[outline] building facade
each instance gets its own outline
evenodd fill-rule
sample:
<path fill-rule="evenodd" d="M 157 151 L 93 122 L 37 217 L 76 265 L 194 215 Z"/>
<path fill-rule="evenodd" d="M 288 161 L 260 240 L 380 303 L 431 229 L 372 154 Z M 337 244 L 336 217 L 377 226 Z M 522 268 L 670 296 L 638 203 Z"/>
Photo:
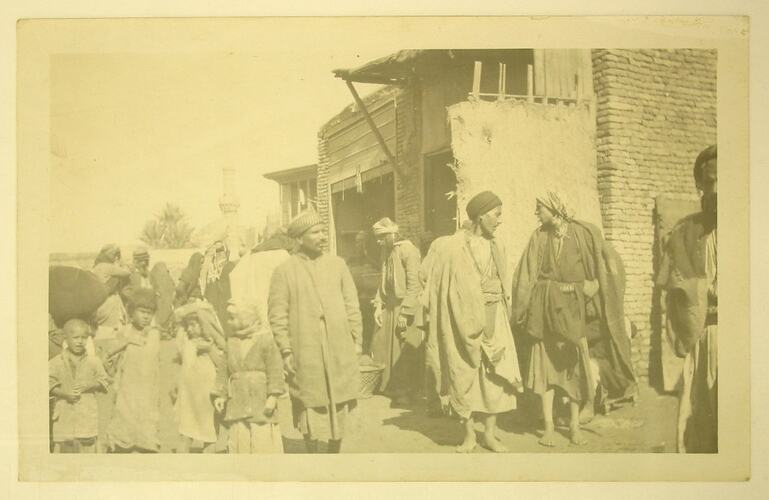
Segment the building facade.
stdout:
<path fill-rule="evenodd" d="M 536 226 L 533 199 L 547 190 L 558 191 L 575 209 L 577 217 L 598 224 L 622 256 L 627 271 L 626 313 L 638 332 L 633 340 L 633 364 L 640 379 L 653 378 L 659 369 L 661 325 L 658 290 L 653 286 L 659 233 L 656 202 L 661 196 L 690 203 L 698 198 L 691 175 L 694 157 L 705 147 L 716 142 L 716 52 L 707 50 L 554 50 L 405 50 L 354 69 L 335 72 L 351 87 L 355 102 L 322 126 L 318 134 L 317 209 L 328 225 L 330 250 L 346 258 L 354 249 L 354 237 L 383 215 L 396 219 L 402 233 L 425 252 L 433 238 L 454 232 L 463 219 L 462 207 L 471 194 L 488 188 L 501 192 L 506 207 L 504 232 L 515 263 L 524 243 Z M 351 85 L 372 82 L 383 86 L 361 100 Z"/>

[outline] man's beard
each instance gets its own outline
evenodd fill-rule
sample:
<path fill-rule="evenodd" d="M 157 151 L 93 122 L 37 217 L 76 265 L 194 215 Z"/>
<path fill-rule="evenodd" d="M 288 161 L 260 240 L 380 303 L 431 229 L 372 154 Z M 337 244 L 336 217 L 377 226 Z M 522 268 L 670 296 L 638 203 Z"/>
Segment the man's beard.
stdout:
<path fill-rule="evenodd" d="M 711 194 L 707 194 L 702 196 L 701 203 L 702 211 L 707 214 L 711 215 L 715 217 L 717 214 L 717 193 L 713 193 Z"/>

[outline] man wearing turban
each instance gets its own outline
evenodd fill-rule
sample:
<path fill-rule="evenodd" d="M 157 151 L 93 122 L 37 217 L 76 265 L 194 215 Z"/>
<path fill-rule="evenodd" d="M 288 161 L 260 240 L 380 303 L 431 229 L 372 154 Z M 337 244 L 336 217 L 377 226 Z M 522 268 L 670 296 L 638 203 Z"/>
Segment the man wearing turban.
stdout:
<path fill-rule="evenodd" d="M 461 419 L 464 426 L 464 440 L 457 448 L 458 452 L 471 452 L 476 445 L 475 420 L 480 418 L 484 422 L 483 445 L 495 452 L 507 451 L 496 435 L 496 415 L 515 409 L 521 379 L 516 350 L 509 324 L 509 283 L 504 249 L 493 235 L 500 223 L 502 202 L 493 192 L 485 191 L 474 196 L 467 205 L 466 212 L 472 223 L 469 229 L 459 231 L 443 243 L 429 272 L 429 334 L 438 339 L 441 356 L 441 396 L 447 396 L 451 408 Z"/>
<path fill-rule="evenodd" d="M 375 323 L 380 329 L 376 332 L 372 344 L 372 357 L 375 362 L 385 364 L 380 388 L 398 404 L 404 403 L 418 391 L 421 377 L 418 367 L 417 353 L 421 343 L 421 332 L 415 323 L 415 317 L 420 310 L 420 301 L 421 285 L 419 280 L 420 256 L 419 251 L 411 241 L 400 237 L 397 226 L 391 219 L 384 217 L 373 225 L 373 231 L 381 250 L 382 261 L 381 270 L 381 280 L 373 302 Z"/>
<path fill-rule="evenodd" d="M 554 192 L 537 199 L 536 214 L 541 223 L 530 239 L 513 278 L 513 317 L 515 325 L 523 331 L 529 344 L 527 350 L 526 387 L 541 398 L 545 430 L 539 442 L 544 446 L 555 446 L 553 406 L 556 391 L 569 400 L 571 444 L 579 446 L 586 443 L 580 429 L 580 412 L 584 407 L 593 410 L 595 383 L 590 367 L 589 336 L 605 353 L 606 363 L 599 362 L 602 383 L 606 383 L 612 396 L 619 398 L 635 393 L 636 385 L 631 363 L 629 338 L 626 334 L 623 308 L 624 274 L 619 256 L 603 238 L 599 229 L 594 225 L 575 220 L 569 210 Z"/>
<path fill-rule="evenodd" d="M 702 151 L 696 159 L 693 172 L 696 187 L 701 195 L 702 211 L 686 217 L 677 224 L 670 235 L 657 283 L 667 289 L 667 329 L 672 335 L 677 355 L 684 358 L 682 384 L 678 415 L 677 448 L 680 453 L 714 453 L 718 451 L 718 418 L 717 340 L 718 326 L 717 254 L 717 146 L 713 145 Z"/>
<path fill-rule="evenodd" d="M 319 451 L 319 442 L 328 442 L 327 451 L 333 453 L 340 452 L 342 439 L 360 390 L 360 377 L 358 357 L 361 351 L 362 327 L 357 292 L 350 272 L 342 259 L 324 252 L 325 228 L 318 214 L 310 210 L 299 215 L 288 225 L 288 233 L 299 243 L 298 251 L 278 266 L 272 274 L 268 300 L 269 322 L 287 373 L 295 425 L 303 434 L 307 451 L 313 453 Z"/>

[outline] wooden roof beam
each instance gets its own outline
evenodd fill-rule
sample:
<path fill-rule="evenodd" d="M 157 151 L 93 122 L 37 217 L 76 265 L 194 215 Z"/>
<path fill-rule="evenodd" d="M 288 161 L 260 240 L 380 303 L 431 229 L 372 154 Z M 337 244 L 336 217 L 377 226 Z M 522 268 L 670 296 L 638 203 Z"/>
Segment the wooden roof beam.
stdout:
<path fill-rule="evenodd" d="M 344 79 L 357 105 L 361 110 L 367 122 L 378 142 L 380 147 L 385 154 L 389 162 L 398 176 L 403 176 L 403 171 L 401 166 L 389 148 L 367 109 L 364 102 L 360 97 L 351 80 Z M 397 140 L 397 133 L 396 135 L 396 142 Z"/>

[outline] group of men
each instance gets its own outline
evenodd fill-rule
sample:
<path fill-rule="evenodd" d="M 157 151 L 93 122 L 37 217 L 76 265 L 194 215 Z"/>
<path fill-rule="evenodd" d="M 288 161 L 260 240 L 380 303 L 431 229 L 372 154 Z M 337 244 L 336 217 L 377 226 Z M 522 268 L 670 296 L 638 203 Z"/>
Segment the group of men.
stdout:
<path fill-rule="evenodd" d="M 295 426 L 303 434 L 307 451 L 338 453 L 356 407 L 361 386 L 360 365 L 364 357 L 383 367 L 380 390 L 398 404 L 413 401 L 423 389 L 431 415 L 458 415 L 463 436 L 455 450 L 466 453 L 477 447 L 476 424 L 483 424 L 481 445 L 494 452 L 507 451 L 497 435 L 497 416 L 517 408 L 538 409 L 543 429 L 538 443 L 555 447 L 555 423 L 560 409 L 568 422 L 570 443 L 578 447 L 587 443 L 580 425 L 590 418 L 597 399 L 617 401 L 633 397 L 637 391 L 623 306 L 625 284 L 622 260 L 595 225 L 578 220 L 554 192 L 536 199 L 535 213 L 539 221 L 514 270 L 499 238 L 503 201 L 490 190 L 472 196 L 465 208 L 468 219 L 455 234 L 434 239 L 424 259 L 414 244 L 400 235 L 397 223 L 383 217 L 371 229 L 381 249 L 380 274 L 363 295 L 344 259 L 326 252 L 326 227 L 318 214 L 311 210 L 297 215 L 279 236 L 254 249 L 262 258 L 249 267 L 241 261 L 239 269 L 230 262 L 226 245 L 216 243 L 204 254 L 195 254 L 176 286 L 164 265 L 149 271 L 147 252 L 141 249 L 134 256 L 134 270 L 120 266 L 120 249 L 107 245 L 97 257 L 93 271 L 112 292 L 95 313 L 97 349 L 107 351 L 115 330 L 126 323 L 120 289 L 110 283 L 127 282 L 127 289 L 155 290 L 158 302 L 153 323 L 161 329 L 172 320 L 173 310 L 195 300 L 209 301 L 217 314 L 225 314 L 230 296 L 247 292 L 265 297 L 253 305 L 264 314 L 283 364 Z M 696 158 L 693 175 L 702 200 L 702 211 L 682 220 L 672 231 L 658 283 L 668 289 L 667 319 L 677 354 L 684 358 L 678 428 L 678 451 L 717 451 L 717 407 L 716 146 L 709 147 Z M 99 401 L 99 419 L 109 419 L 113 403 L 104 395 Z M 364 342 L 364 313 L 372 314 L 373 337 Z M 269 282 L 269 286 L 244 285 L 243 275 Z M 424 358 L 414 355 L 423 348 Z"/>
<path fill-rule="evenodd" d="M 464 436 L 456 451 L 471 452 L 476 446 L 476 422 L 483 422 L 482 444 L 494 452 L 506 451 L 496 433 L 496 417 L 513 409 L 531 393 L 537 396 L 544 428 L 538 443 L 554 447 L 554 409 L 566 403 L 570 443 L 577 446 L 587 443 L 579 424 L 589 418 L 597 395 L 614 401 L 634 396 L 637 388 L 630 357 L 630 342 L 623 309 L 625 281 L 622 260 L 596 226 L 576 219 L 554 192 L 536 200 L 536 214 L 541 224 L 533 233 L 515 270 L 509 269 L 505 250 L 496 236 L 502 220 L 502 200 L 492 191 L 475 194 L 466 206 L 468 221 L 453 235 L 435 239 L 423 261 L 413 243 L 400 237 L 397 224 L 385 217 L 371 228 L 382 250 L 381 278 L 372 302 L 377 332 L 369 344 L 374 361 L 384 364 L 383 391 L 395 400 L 408 399 L 422 376 L 401 359 L 417 326 L 424 330 L 427 374 L 427 399 L 434 404 L 442 401 L 462 421 Z M 317 429 L 323 429 L 339 451 L 345 420 L 354 409 L 359 383 L 358 359 L 363 350 L 361 309 L 352 274 L 341 258 L 323 253 L 326 229 L 317 213 L 307 212 L 294 219 L 287 228 L 300 247 L 272 276 L 269 298 L 270 324 L 284 360 L 295 408 L 296 422 L 310 444 Z M 715 451 L 717 438 L 716 291 L 716 147 L 705 149 L 695 162 L 694 179 L 702 198 L 703 211 L 682 221 L 674 230 L 666 253 L 669 275 L 659 279 L 669 290 L 668 314 L 679 355 L 685 358 L 679 421 L 679 451 Z"/>

